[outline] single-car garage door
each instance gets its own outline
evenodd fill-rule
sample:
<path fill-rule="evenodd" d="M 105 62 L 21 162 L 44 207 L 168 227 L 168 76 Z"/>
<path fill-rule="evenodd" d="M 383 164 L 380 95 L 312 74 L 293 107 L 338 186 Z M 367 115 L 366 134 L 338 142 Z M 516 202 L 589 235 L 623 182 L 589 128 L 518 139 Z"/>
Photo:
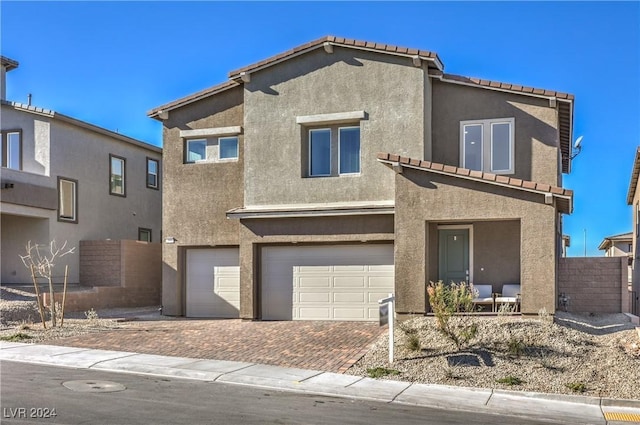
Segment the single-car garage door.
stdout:
<path fill-rule="evenodd" d="M 187 249 L 186 260 L 186 317 L 239 318 L 239 248 Z"/>
<path fill-rule="evenodd" d="M 394 287 L 393 244 L 361 244 L 357 245 L 287 246 L 263 247 L 261 261 L 262 272 L 261 274 L 262 320 L 329 320 L 372 321 L 378 319 L 378 299 L 387 297 Z"/>

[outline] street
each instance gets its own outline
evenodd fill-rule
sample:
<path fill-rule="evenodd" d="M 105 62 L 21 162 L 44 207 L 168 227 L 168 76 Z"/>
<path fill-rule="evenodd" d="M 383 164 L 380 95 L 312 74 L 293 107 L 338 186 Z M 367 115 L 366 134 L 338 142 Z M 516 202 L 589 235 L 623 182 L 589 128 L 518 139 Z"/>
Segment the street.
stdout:
<path fill-rule="evenodd" d="M 3 361 L 0 365 L 1 378 L 0 397 L 2 410 L 1 423 L 6 424 L 222 424 L 370 424 L 384 423 L 405 424 L 479 424 L 514 423 L 529 425 L 542 423 L 520 418 L 508 418 L 484 414 L 451 411 L 289 392 L 282 392 L 252 387 L 128 374 L 110 373 Z M 125 390 L 110 392 L 89 392 L 70 390 L 62 384 L 78 380 L 101 384 L 107 381 L 114 384 L 113 389 L 124 386 Z"/>

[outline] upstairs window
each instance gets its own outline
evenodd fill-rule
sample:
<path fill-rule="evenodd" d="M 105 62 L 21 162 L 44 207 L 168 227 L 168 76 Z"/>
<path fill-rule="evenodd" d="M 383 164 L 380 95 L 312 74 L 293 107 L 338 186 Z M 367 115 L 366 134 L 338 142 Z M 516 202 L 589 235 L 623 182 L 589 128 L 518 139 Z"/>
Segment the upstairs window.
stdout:
<path fill-rule="evenodd" d="M 310 129 L 308 133 L 308 177 L 316 177 L 331 176 L 360 173 L 360 127 L 354 126 L 342 127 L 336 126 L 326 128 Z"/>
<path fill-rule="evenodd" d="M 472 170 L 489 172 L 497 174 L 513 174 L 515 166 L 514 143 L 514 118 L 506 118 L 504 119 L 497 119 L 470 121 L 463 121 L 460 125 L 460 153 L 460 166 Z"/>
<path fill-rule="evenodd" d="M 158 189 L 159 187 L 159 161 L 151 158 L 147 158 L 147 177 L 146 184 L 147 188 Z"/>
<path fill-rule="evenodd" d="M 58 220 L 63 221 L 76 223 L 78 222 L 77 213 L 77 180 L 60 177 L 58 179 Z"/>
<path fill-rule="evenodd" d="M 237 160 L 239 155 L 238 137 L 232 137 L 205 138 L 201 139 L 185 139 L 185 154 L 184 163 L 213 162 L 233 160 Z"/>
<path fill-rule="evenodd" d="M 152 242 L 152 230 L 148 228 L 138 228 L 138 239 L 139 241 Z"/>
<path fill-rule="evenodd" d="M 14 131 L 2 131 L 2 152 L 1 150 L 2 167 L 17 170 L 22 170 L 22 139 L 20 130 L 16 130 Z"/>
<path fill-rule="evenodd" d="M 126 196 L 126 159 L 115 155 L 110 154 L 110 194 L 120 196 Z"/>

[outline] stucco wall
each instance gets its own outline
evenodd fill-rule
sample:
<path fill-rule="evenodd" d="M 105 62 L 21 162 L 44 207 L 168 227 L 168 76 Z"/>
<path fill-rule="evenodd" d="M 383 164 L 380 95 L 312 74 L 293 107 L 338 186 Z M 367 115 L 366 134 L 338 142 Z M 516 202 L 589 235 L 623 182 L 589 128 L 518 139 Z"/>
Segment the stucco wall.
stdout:
<path fill-rule="evenodd" d="M 180 248 L 188 246 L 238 245 L 238 221 L 226 219 L 226 211 L 243 206 L 243 172 L 245 152 L 244 136 L 239 134 L 239 159 L 233 162 L 184 164 L 184 141 L 180 136 L 180 130 L 226 127 L 243 125 L 243 90 L 238 86 L 214 97 L 202 100 L 170 112 L 169 119 L 164 122 L 163 134 L 164 146 L 163 172 L 164 176 L 163 194 L 165 201 L 163 205 L 163 236 L 176 238 L 176 244 L 163 244 L 163 313 L 170 315 L 182 315 L 183 293 L 183 269 L 178 265 L 181 260 Z"/>
<path fill-rule="evenodd" d="M 26 255 L 26 245 L 30 241 L 34 244 L 49 244 L 49 220 L 44 218 L 35 218 L 2 214 L 0 223 L 1 229 L 1 243 L 0 247 L 1 259 L 1 283 L 32 283 L 31 273 L 24 265 L 19 255 Z M 64 257 L 64 261 L 70 261 L 72 256 L 68 257 Z"/>
<path fill-rule="evenodd" d="M 37 238 L 40 243 L 47 243 L 53 238 L 60 244 L 67 240 L 69 246 L 79 248 L 80 240 L 103 239 L 137 239 L 139 227 L 151 229 L 153 242 L 160 240 L 162 195 L 160 190 L 146 188 L 146 160 L 148 156 L 161 162 L 162 154 L 154 149 L 148 149 L 54 118 L 22 111 L 2 105 L 2 129 L 22 129 L 23 171 L 3 170 L 3 180 L 10 179 L 14 184 L 15 194 L 2 199 L 3 233 L 3 256 L 13 257 L 14 246 L 22 246 L 37 235 L 26 236 L 32 230 L 25 228 L 14 229 L 16 241 L 4 240 L 12 233 L 3 226 L 16 218 L 4 218 L 25 215 L 46 218 L 48 229 L 39 231 Z M 57 217 L 57 198 L 57 180 L 59 176 L 77 180 L 78 195 L 77 202 L 78 223 L 60 222 Z M 109 153 L 126 158 L 126 197 L 109 195 Z M 79 255 L 69 257 L 69 282 L 79 283 Z M 7 269 L 3 261 L 3 284 Z M 30 283 L 23 276 L 18 283 Z M 7 264 L 8 268 L 15 269 L 14 264 Z"/>
<path fill-rule="evenodd" d="M 629 312 L 629 296 L 627 286 L 627 259 L 622 257 L 568 257 L 560 259 L 558 273 L 558 294 L 563 293 L 569 297 L 568 311 L 579 313 L 610 313 Z"/>
<path fill-rule="evenodd" d="M 522 313 L 535 315 L 542 306 L 551 312 L 555 311 L 556 214 L 554 206 L 544 204 L 544 196 L 537 194 L 408 169 L 404 169 L 403 173 L 396 175 L 395 253 L 397 308 L 399 313 L 423 313 L 426 309 L 425 284 L 430 280 L 437 280 L 437 224 L 471 224 L 478 227 L 480 237 L 485 239 L 488 247 L 481 245 L 481 238 L 474 242 L 474 279 L 477 283 L 490 283 L 496 285 L 520 282 L 522 286 Z M 518 240 L 519 272 L 514 263 L 515 254 L 506 252 L 515 248 Z M 505 238 L 504 246 L 499 241 L 501 233 Z M 498 250 L 494 258 L 491 254 L 490 248 Z M 519 280 L 509 281 L 517 275 Z M 479 280 L 495 280 L 489 282 Z"/>
<path fill-rule="evenodd" d="M 392 200 L 394 187 L 392 176 L 382 172 L 375 159 L 376 152 L 387 151 L 413 157 L 422 157 L 424 153 L 425 121 L 424 69 L 412 66 L 411 59 L 335 47 L 331 55 L 320 49 L 251 74 L 251 81 L 245 84 L 245 202 L 246 206 L 283 204 Z M 336 113 L 365 110 L 367 117 L 359 122 L 361 133 L 361 173 L 357 176 L 303 178 L 302 168 L 308 159 L 303 153 L 307 128 L 296 123 L 296 116 Z"/>
<path fill-rule="evenodd" d="M 515 118 L 515 173 L 513 177 L 557 186 L 561 184 L 559 180 L 559 141 L 557 109 L 549 107 L 549 100 L 443 82 L 433 79 L 433 114 L 432 118 L 433 138 L 433 161 L 450 165 L 460 166 L 460 121 L 502 118 Z"/>

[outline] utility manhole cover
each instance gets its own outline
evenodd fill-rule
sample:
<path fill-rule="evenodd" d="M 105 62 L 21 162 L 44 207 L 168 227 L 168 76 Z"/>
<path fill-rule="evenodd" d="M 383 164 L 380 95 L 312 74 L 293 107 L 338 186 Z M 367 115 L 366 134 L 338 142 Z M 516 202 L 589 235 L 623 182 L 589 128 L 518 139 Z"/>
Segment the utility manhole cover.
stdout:
<path fill-rule="evenodd" d="M 114 382 L 110 381 L 88 380 L 77 380 L 75 381 L 71 381 L 63 382 L 63 386 L 73 391 L 82 392 L 113 392 L 122 391 L 126 389 L 124 385 Z"/>

